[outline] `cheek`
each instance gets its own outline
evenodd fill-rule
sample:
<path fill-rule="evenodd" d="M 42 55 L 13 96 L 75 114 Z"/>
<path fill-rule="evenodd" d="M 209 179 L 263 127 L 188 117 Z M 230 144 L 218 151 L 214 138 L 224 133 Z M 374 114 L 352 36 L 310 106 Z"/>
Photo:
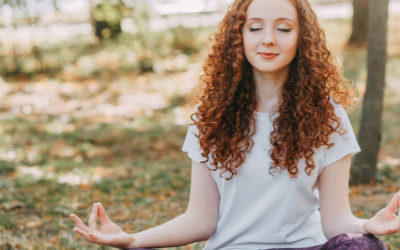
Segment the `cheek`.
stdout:
<path fill-rule="evenodd" d="M 243 36 L 243 45 L 246 50 L 247 50 L 251 49 L 252 45 L 254 42 L 253 40 L 255 39 L 252 39 L 247 36 Z"/>
<path fill-rule="evenodd" d="M 287 52 L 294 54 L 296 53 L 298 45 L 298 42 L 296 37 L 294 37 L 291 39 L 286 41 L 286 43 L 284 45 L 285 49 L 286 47 Z"/>
<path fill-rule="evenodd" d="M 254 39 L 246 39 L 244 36 L 243 45 L 244 49 L 246 57 L 252 56 L 251 55 L 255 52 L 256 52 L 257 47 L 257 43 L 254 42 Z"/>

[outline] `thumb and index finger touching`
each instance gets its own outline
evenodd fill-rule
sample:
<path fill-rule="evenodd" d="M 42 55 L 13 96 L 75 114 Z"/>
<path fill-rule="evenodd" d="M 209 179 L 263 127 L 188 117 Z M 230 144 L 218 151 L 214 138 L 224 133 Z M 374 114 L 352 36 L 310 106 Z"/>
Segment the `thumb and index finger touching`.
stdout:
<path fill-rule="evenodd" d="M 101 223 L 102 224 L 106 224 L 111 222 L 110 218 L 107 216 L 104 206 L 100 203 L 99 202 L 97 203 L 98 209 L 98 213 Z"/>
<path fill-rule="evenodd" d="M 75 222 L 76 226 L 82 230 L 87 232 L 92 230 L 96 230 L 97 228 L 97 218 L 99 218 L 102 225 L 105 224 L 110 223 L 111 221 L 107 215 L 104 207 L 101 203 L 97 202 L 95 204 L 94 202 L 87 226 L 85 224 L 78 216 L 74 214 L 70 214 L 69 217 Z"/>
<path fill-rule="evenodd" d="M 97 228 L 97 223 L 98 211 L 98 207 L 97 203 L 94 203 L 92 207 L 92 211 L 91 211 L 88 223 L 90 228 L 96 230 Z"/>

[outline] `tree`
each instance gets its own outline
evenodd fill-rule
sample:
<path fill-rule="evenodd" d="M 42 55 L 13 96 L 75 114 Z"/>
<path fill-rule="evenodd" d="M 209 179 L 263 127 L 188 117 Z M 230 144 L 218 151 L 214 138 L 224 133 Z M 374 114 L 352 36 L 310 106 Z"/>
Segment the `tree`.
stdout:
<path fill-rule="evenodd" d="M 7 5 L 12 9 L 12 21 L 5 24 L 6 27 L 11 28 L 11 32 L 16 32 L 20 26 L 28 26 L 32 27 L 37 26 L 41 15 L 40 10 L 35 9 L 35 10 L 30 9 L 29 6 L 28 1 L 24 0 L 0 0 L 0 7 Z M 6 66 L 6 74 L 28 73 L 24 72 L 23 65 L 21 58 L 21 54 L 19 46 L 17 39 L 13 37 L 7 41 L 5 47 L 8 60 L 3 62 Z M 36 43 L 33 37 L 30 42 L 31 54 L 36 63 L 35 70 L 43 71 L 45 67 L 43 60 L 42 52 L 40 48 Z M 36 0 L 29 3 L 33 5 L 44 0 Z M 10 53 L 7 53 L 8 49 Z"/>
<path fill-rule="evenodd" d="M 104 0 L 99 1 L 97 0 L 95 1 L 91 0 L 91 11 L 90 15 L 92 24 L 94 28 L 94 32 L 95 36 L 101 40 L 106 39 L 115 38 L 122 32 L 121 25 L 121 21 L 123 17 L 122 8 L 122 1 Z"/>
<path fill-rule="evenodd" d="M 368 24 L 370 4 L 370 0 L 353 0 L 353 10 L 352 29 L 352 33 L 349 39 L 348 44 L 351 45 L 360 45 L 362 46 L 366 44 L 368 29 Z"/>
<path fill-rule="evenodd" d="M 381 139 L 382 110 L 385 81 L 387 42 L 388 5 L 388 0 L 371 0 L 368 42 L 368 72 L 366 93 L 363 99 L 361 123 L 359 131 L 358 140 L 362 149 L 361 153 L 357 154 L 354 163 L 352 170 L 352 183 L 369 183 L 375 181 L 376 172 L 376 168 Z"/>

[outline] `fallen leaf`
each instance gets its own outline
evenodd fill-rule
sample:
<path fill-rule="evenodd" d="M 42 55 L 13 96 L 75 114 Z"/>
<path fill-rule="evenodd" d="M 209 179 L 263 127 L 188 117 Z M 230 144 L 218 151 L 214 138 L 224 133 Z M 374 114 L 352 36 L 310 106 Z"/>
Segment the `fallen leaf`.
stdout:
<path fill-rule="evenodd" d="M 64 207 L 60 206 L 56 206 L 53 210 L 53 212 L 55 212 L 61 214 L 65 216 L 67 216 L 73 212 L 71 209 Z"/>
<path fill-rule="evenodd" d="M 29 221 L 25 224 L 27 228 L 34 228 L 41 227 L 43 224 L 40 218 L 36 217 L 32 217 L 28 219 Z"/>
<path fill-rule="evenodd" d="M 45 218 L 47 222 L 51 221 L 52 217 L 50 215 L 46 215 Z"/>
<path fill-rule="evenodd" d="M 12 210 L 25 207 L 25 204 L 19 201 L 10 201 L 2 203 L 1 207 L 5 210 L 8 211 L 8 210 Z"/>

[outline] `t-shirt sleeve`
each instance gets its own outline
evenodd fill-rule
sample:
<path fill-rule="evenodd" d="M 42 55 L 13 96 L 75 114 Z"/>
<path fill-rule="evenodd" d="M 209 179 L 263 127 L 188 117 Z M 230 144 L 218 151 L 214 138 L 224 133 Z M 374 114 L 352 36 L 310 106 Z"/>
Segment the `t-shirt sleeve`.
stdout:
<path fill-rule="evenodd" d="M 330 135 L 330 142 L 333 142 L 335 144 L 329 148 L 326 147 L 324 151 L 324 163 L 320 171 L 325 167 L 339 160 L 349 154 L 354 155 L 361 151 L 348 116 L 346 112 L 342 106 L 333 102 L 333 106 L 335 107 L 335 112 L 337 116 L 341 121 L 341 127 L 346 132 L 342 135 L 336 132 Z"/>
<path fill-rule="evenodd" d="M 196 125 L 189 125 L 182 149 L 183 152 L 187 152 L 188 156 L 193 160 L 199 163 L 203 161 L 207 159 L 201 155 L 202 151 L 200 147 L 199 140 L 197 136 L 199 132 Z"/>

